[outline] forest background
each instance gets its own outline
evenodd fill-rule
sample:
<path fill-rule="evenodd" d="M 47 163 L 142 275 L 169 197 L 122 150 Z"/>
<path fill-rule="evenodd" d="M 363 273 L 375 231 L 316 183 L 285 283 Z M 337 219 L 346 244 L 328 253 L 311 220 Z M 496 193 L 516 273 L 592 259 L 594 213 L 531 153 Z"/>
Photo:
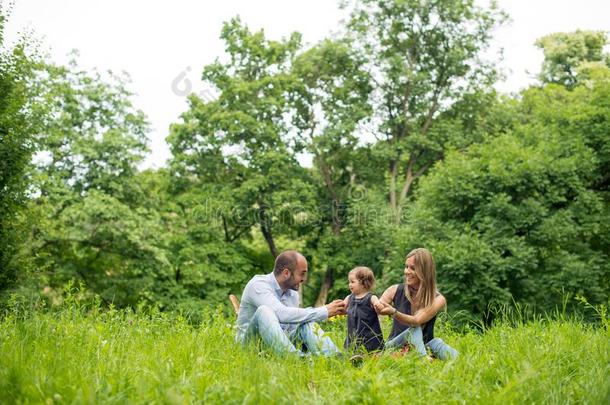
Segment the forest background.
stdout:
<path fill-rule="evenodd" d="M 202 69 L 202 76 L 217 97 L 189 96 L 189 106 L 171 127 L 167 139 L 172 155 L 165 168 L 138 170 L 147 153 L 147 116 L 133 105 L 127 75 L 81 70 L 76 59 L 65 67 L 50 62 L 30 37 L 8 48 L 2 34 L 11 8 L 0 9 L 0 305 L 18 300 L 33 306 L 61 305 L 66 285 L 81 284 L 81 300 L 99 300 L 103 306 L 126 308 L 153 307 L 198 318 L 204 308 L 226 305 L 228 293 L 239 293 L 251 275 L 271 272 L 274 257 L 283 249 L 300 249 L 309 260 L 310 276 L 301 292 L 303 305 L 318 305 L 347 294 L 347 271 L 360 264 L 375 270 L 378 291 L 401 280 L 405 253 L 416 247 L 428 247 L 437 259 L 439 290 L 447 297 L 450 313 L 461 319 L 492 322 L 495 308 L 517 304 L 535 313 L 583 310 L 577 296 L 596 306 L 610 304 L 610 191 L 610 63 L 606 32 L 550 33 L 535 43 L 545 55 L 538 82 L 516 95 L 499 94 L 493 87 L 499 76 L 494 61 L 484 59 L 494 31 L 507 17 L 495 7 L 483 8 L 470 1 L 360 1 L 343 4 L 352 10 L 340 34 L 305 48 L 299 33 L 275 41 L 249 29 L 238 17 L 225 23 L 220 36 L 226 44 L 225 55 Z M 312 156 L 312 166 L 303 166 L 296 157 L 304 152 Z"/>

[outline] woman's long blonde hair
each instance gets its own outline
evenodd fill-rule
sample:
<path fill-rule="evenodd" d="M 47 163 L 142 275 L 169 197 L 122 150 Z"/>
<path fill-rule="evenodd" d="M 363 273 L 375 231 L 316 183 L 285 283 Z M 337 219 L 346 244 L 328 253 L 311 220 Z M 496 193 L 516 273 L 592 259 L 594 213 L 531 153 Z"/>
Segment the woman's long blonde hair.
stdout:
<path fill-rule="evenodd" d="M 405 293 L 407 298 L 411 304 L 413 315 L 418 310 L 427 307 L 433 303 L 437 291 L 436 280 L 436 267 L 434 259 L 431 253 L 426 248 L 417 248 L 408 253 L 407 258 L 414 257 L 415 265 L 415 273 L 420 281 L 420 286 L 415 296 L 411 297 L 411 292 L 408 287 L 405 279 Z"/>

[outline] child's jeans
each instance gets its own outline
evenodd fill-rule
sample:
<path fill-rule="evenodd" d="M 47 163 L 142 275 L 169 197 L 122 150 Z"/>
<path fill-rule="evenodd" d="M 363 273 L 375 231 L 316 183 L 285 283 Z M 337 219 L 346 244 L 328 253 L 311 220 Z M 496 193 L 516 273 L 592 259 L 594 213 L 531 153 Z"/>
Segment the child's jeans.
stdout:
<path fill-rule="evenodd" d="M 427 356 L 426 347 L 428 347 L 437 358 L 444 360 L 457 357 L 458 351 L 446 344 L 441 338 L 434 338 L 424 345 L 422 330 L 419 326 L 417 327 L 410 327 L 392 339 L 385 343 L 385 349 L 399 348 L 408 343 L 414 346 L 415 349 L 420 356 Z"/>
<path fill-rule="evenodd" d="M 303 352 L 296 348 L 293 342 L 299 342 L 304 344 L 309 352 L 313 355 L 321 355 L 328 356 L 337 355 L 340 351 L 329 337 L 324 335 L 323 331 L 318 325 L 313 322 L 302 323 L 289 335 L 283 330 L 277 317 L 273 311 L 268 307 L 263 305 L 257 309 L 243 339 L 239 339 L 241 343 L 246 344 L 254 338 L 260 336 L 264 343 L 279 354 L 293 353 L 297 355 L 304 356 Z"/>

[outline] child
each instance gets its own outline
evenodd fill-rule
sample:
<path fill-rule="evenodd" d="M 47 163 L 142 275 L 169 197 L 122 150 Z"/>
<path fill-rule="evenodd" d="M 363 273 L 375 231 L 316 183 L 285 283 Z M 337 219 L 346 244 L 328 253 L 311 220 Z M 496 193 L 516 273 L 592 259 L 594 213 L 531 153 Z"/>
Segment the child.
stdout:
<path fill-rule="evenodd" d="M 458 356 L 458 352 L 439 338 L 434 338 L 434 326 L 437 313 L 446 306 L 446 301 L 443 295 L 438 292 L 436 286 L 436 265 L 431 253 L 427 249 L 419 248 L 410 252 L 406 257 L 404 270 L 405 282 L 388 288 L 377 302 L 376 307 L 380 314 L 392 316 L 394 320 L 392 329 L 385 347 L 390 348 L 400 348 L 408 344 L 412 344 L 421 357 L 427 356 L 426 348 L 430 349 L 436 358 L 444 359 L 454 358 Z"/>
<path fill-rule="evenodd" d="M 375 280 L 374 275 L 371 269 L 367 267 L 356 267 L 350 271 L 348 275 L 349 287 L 351 294 L 345 298 L 344 302 L 347 309 L 347 324 L 348 328 L 347 337 L 344 344 L 345 348 L 359 351 L 363 349 L 368 352 L 379 351 L 383 349 L 384 343 L 378 316 L 374 308 L 378 301 L 378 297 L 371 293 Z"/>

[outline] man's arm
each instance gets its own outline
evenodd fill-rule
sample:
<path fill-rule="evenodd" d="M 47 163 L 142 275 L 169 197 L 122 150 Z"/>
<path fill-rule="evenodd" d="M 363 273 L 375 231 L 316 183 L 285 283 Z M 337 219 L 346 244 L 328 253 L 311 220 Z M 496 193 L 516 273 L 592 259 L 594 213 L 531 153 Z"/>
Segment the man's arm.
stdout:
<path fill-rule="evenodd" d="M 329 315 L 329 311 L 326 307 L 312 308 L 302 308 L 287 306 L 282 303 L 277 297 L 271 286 L 263 281 L 256 282 L 249 286 L 252 290 L 244 294 L 248 297 L 251 304 L 258 308 L 263 305 L 268 306 L 277 316 L 280 323 L 303 323 L 313 321 L 315 322 L 327 319 Z"/>

